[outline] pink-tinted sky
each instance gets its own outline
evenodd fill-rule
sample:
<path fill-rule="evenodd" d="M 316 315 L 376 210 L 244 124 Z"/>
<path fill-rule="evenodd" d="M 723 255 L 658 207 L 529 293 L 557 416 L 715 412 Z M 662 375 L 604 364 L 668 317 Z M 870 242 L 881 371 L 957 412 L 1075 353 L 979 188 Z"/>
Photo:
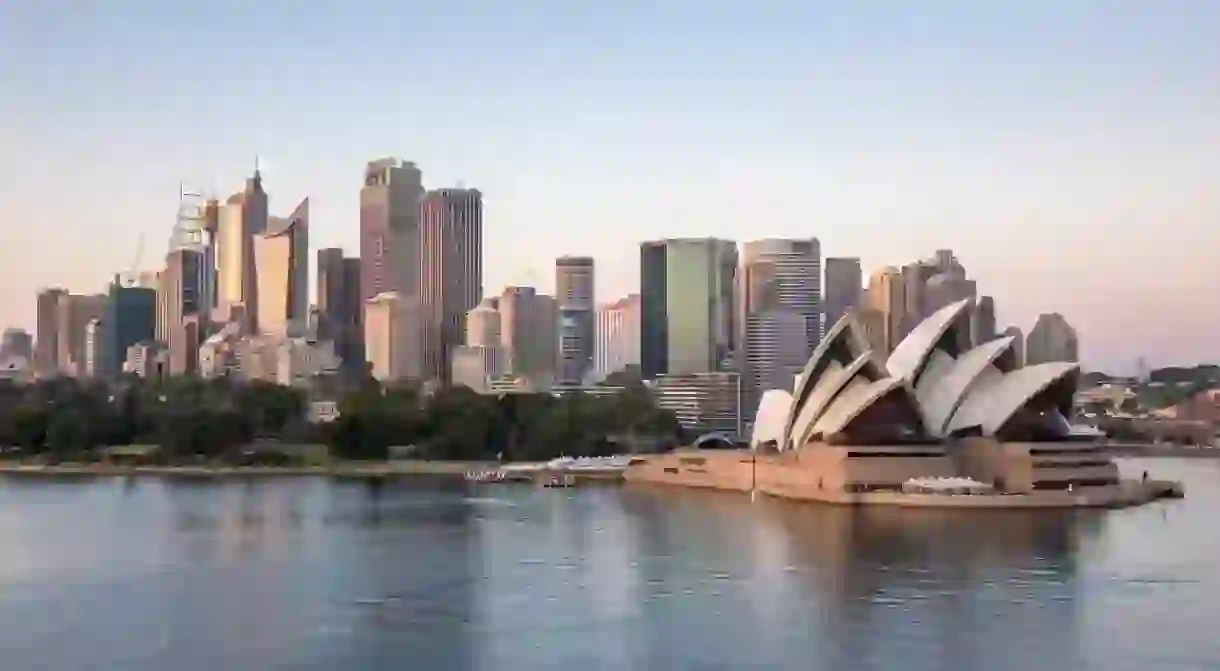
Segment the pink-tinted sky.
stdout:
<path fill-rule="evenodd" d="M 966 2 L 841 2 L 658 3 L 410 2 L 371 11 L 365 4 L 320 2 L 92 3 L 65 12 L 58 3 L 16 0 L 0 4 L 0 264 L 6 289 L 0 296 L 0 323 L 33 327 L 35 290 L 48 284 L 92 292 L 130 263 L 143 233 L 146 268 L 166 249 L 180 180 L 223 194 L 237 188 L 260 154 L 274 209 L 285 211 L 306 194 L 312 198 L 315 246 L 356 247 L 360 176 L 364 161 L 391 153 L 419 162 L 431 187 L 465 182 L 486 192 L 485 277 L 489 293 L 506 283 L 552 284 L 551 259 L 566 252 L 596 256 L 602 300 L 636 289 L 639 240 L 666 236 L 775 237 L 818 236 L 827 255 L 861 256 L 869 269 L 952 247 L 999 308 L 1001 323 L 1029 327 L 1039 311 L 1062 311 L 1080 330 L 1086 363 L 1122 371 L 1143 355 L 1153 365 L 1220 360 L 1220 54 L 1220 4 L 1203 0 Z"/>

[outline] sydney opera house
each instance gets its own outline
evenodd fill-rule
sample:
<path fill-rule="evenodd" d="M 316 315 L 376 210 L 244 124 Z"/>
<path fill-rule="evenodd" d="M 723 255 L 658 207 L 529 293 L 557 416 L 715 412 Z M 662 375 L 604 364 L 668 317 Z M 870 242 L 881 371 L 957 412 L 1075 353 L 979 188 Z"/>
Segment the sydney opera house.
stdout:
<path fill-rule="evenodd" d="M 1121 506 L 1144 502 L 1162 493 L 1166 483 L 1120 480 L 1118 469 L 1095 434 L 1074 429 L 1068 420 L 1079 371 L 1077 363 L 1056 362 L 1020 367 L 1011 335 L 976 344 L 970 342 L 971 299 L 945 306 L 918 325 L 885 360 L 872 350 L 855 316 L 846 315 L 829 330 L 796 380 L 792 391 L 770 390 L 762 396 L 749 451 L 680 451 L 652 457 L 628 469 L 628 481 L 760 492 L 776 496 L 829 502 L 982 507 Z"/>

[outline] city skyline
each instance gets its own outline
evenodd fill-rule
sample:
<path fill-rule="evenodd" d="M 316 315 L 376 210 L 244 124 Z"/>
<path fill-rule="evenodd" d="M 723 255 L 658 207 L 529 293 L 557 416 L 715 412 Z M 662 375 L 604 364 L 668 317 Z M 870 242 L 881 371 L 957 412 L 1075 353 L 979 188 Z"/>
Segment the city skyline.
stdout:
<path fill-rule="evenodd" d="M 0 62 L 23 64 L 1 83 L 0 142 L 12 152 L 0 171 L 0 220 L 17 233 L 0 253 L 9 289 L 0 299 L 0 324 L 34 329 L 34 292 L 59 285 L 75 293 L 99 293 L 114 272 L 126 270 L 141 235 L 146 236 L 145 266 L 160 258 L 182 179 L 217 197 L 231 191 L 259 158 L 275 203 L 311 198 L 311 252 L 327 247 L 359 248 L 359 169 L 371 158 L 393 154 L 418 163 L 430 189 L 466 182 L 486 193 L 483 294 L 492 296 L 504 285 L 530 285 L 550 294 L 553 260 L 565 254 L 595 257 L 596 295 L 609 300 L 638 291 L 638 242 L 658 237 L 819 238 L 824 256 L 860 256 L 865 274 L 951 246 L 997 305 L 997 323 L 1031 329 L 1040 312 L 1062 312 L 1078 330 L 1086 367 L 1122 372 L 1140 357 L 1155 365 L 1215 361 L 1220 322 L 1209 287 L 1217 285 L 1220 203 L 1209 181 L 1220 166 L 1220 99 L 1212 86 L 1219 49 L 1210 36 L 1220 9 L 1194 2 L 1173 12 L 1124 2 L 1086 13 L 1080 2 L 966 9 L 945 3 L 918 11 L 769 4 L 742 10 L 648 12 L 627 6 L 607 17 L 586 7 L 506 22 L 495 8 L 455 23 L 444 18 L 457 8 L 429 10 L 434 33 L 384 40 L 408 16 L 369 17 L 337 10 L 325 20 L 240 9 L 240 26 L 210 63 L 191 53 L 216 38 L 207 9 L 110 5 L 108 13 L 55 17 L 31 2 L 0 8 Z M 709 45 L 720 43 L 729 25 L 743 40 L 722 62 L 706 63 Z M 409 62 L 412 76 L 386 89 L 387 63 Z M 128 31 L 158 33 L 174 40 L 131 40 Z M 320 35 L 337 52 L 302 48 Z M 632 50 L 616 46 L 630 33 Z"/>

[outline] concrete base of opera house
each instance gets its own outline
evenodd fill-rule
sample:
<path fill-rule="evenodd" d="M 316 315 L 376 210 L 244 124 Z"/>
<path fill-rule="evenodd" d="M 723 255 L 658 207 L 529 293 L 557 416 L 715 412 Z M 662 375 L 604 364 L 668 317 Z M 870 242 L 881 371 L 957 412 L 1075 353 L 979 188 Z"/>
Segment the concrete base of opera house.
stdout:
<path fill-rule="evenodd" d="M 1066 461 L 1065 453 L 1097 451 L 1071 443 L 1058 450 L 1044 443 L 1003 444 L 985 439 L 969 439 L 956 446 L 832 446 L 814 443 L 797 450 L 774 454 L 756 454 L 748 450 L 684 450 L 637 459 L 623 476 L 628 483 L 678 486 L 763 494 L 780 498 L 846 505 L 890 505 L 897 506 L 1002 509 L 1020 508 L 1118 508 L 1144 504 L 1159 498 L 1183 496 L 1180 484 L 1168 481 L 1119 479 L 1116 465 L 1102 454 L 1092 460 Z M 999 485 L 994 493 L 964 494 L 902 492 L 902 484 L 915 477 L 965 477 Z"/>

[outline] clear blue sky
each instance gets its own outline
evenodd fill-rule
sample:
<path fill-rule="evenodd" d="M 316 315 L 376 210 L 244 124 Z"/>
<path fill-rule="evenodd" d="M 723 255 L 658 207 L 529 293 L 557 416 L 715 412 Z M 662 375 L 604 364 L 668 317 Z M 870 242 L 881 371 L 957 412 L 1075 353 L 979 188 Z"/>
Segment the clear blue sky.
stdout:
<path fill-rule="evenodd" d="M 1039 311 L 1062 311 L 1080 329 L 1087 363 L 1121 370 L 1142 355 L 1157 363 L 1220 360 L 1220 3 L 1207 0 L 962 2 L 808 1 L 583 3 L 552 0 L 508 2 L 180 2 L 8 0 L 0 4 L 0 262 L 6 289 L 0 297 L 0 323 L 33 326 L 35 290 L 51 284 L 89 292 L 131 264 L 141 232 L 147 240 L 143 266 L 152 267 L 166 246 L 181 179 L 223 195 L 238 188 L 259 155 L 275 211 L 311 196 L 314 245 L 356 248 L 360 176 L 365 160 L 391 154 L 419 162 L 430 188 L 464 182 L 485 192 L 485 280 L 488 293 L 508 283 L 552 284 L 552 258 L 565 252 L 595 255 L 600 299 L 612 299 L 637 287 L 638 240 L 666 236 L 818 236 L 827 255 L 861 256 L 868 270 L 951 246 L 999 306 L 1001 322 L 1028 328 Z"/>

